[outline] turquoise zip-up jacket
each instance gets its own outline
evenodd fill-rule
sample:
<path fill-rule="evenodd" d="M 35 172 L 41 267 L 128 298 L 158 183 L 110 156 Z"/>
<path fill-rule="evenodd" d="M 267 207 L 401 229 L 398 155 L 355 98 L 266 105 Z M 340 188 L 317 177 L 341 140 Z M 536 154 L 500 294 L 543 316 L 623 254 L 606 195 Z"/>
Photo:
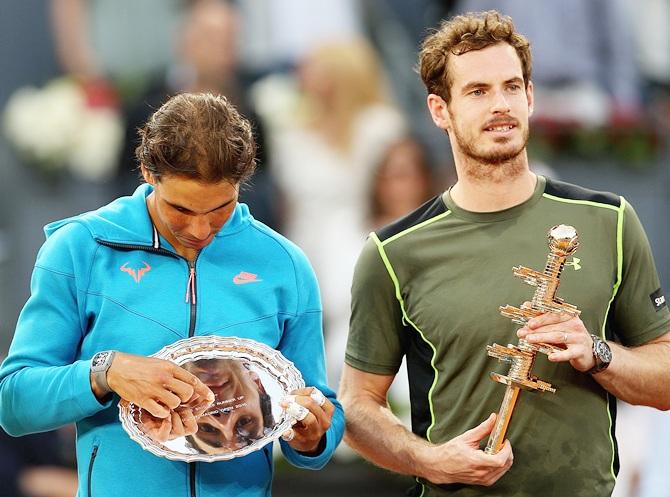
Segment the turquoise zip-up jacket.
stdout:
<path fill-rule="evenodd" d="M 246 456 L 229 461 L 187 463 L 160 458 L 144 450 L 125 433 L 118 419 L 118 395 L 103 405 L 93 395 L 88 377 L 92 355 L 107 348 L 145 356 L 188 336 L 217 335 L 254 339 L 278 350 L 299 368 L 307 385 L 319 388 L 336 406 L 324 451 L 314 457 L 304 456 L 280 440 L 283 455 L 295 466 L 317 470 L 326 464 L 344 434 L 344 413 L 332 390 L 326 385 L 320 297 L 315 276 L 305 256 L 295 245 L 251 217 L 245 204 L 238 204 L 231 217 L 209 245 L 202 250 L 193 265 L 181 258 L 154 228 L 144 202 L 152 187 L 142 184 L 131 197 L 123 197 L 98 210 L 46 225 L 47 240 L 38 253 L 31 284 L 31 296 L 20 315 L 10 352 L 0 368 L 0 425 L 13 436 L 49 430 L 74 422 L 77 426 L 78 497 L 139 496 L 174 497 L 270 496 L 273 469 L 271 444 Z M 188 285 L 192 269 L 195 287 Z"/>

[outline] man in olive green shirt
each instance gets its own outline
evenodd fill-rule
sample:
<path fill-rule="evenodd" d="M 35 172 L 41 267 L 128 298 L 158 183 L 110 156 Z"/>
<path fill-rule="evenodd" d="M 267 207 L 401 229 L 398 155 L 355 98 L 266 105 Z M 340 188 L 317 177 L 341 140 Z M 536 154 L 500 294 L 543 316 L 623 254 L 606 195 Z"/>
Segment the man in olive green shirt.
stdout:
<path fill-rule="evenodd" d="M 351 327 L 340 394 L 347 413 L 347 442 L 367 459 L 390 470 L 418 477 L 412 496 L 448 496 L 600 497 L 611 494 L 619 464 L 614 433 L 615 399 L 670 409 L 670 313 L 665 303 L 646 236 L 632 207 L 621 197 L 538 177 L 529 170 L 526 150 L 529 117 L 533 106 L 529 42 L 515 31 L 510 19 L 489 12 L 455 17 L 424 41 L 420 57 L 420 72 L 428 90 L 428 106 L 435 124 L 449 134 L 458 176 L 455 186 L 399 221 L 371 235 L 357 265 L 353 286 Z M 579 317 L 553 313 L 536 317 L 520 330 L 497 312 L 500 305 L 517 305 L 532 298 L 533 289 L 512 275 L 512 266 L 523 265 L 542 271 L 547 258 L 547 231 L 558 223 L 576 227 L 581 245 L 563 269 L 558 296 L 582 310 Z M 522 393 L 501 452 L 491 456 L 480 449 L 493 428 L 505 388 L 489 379 L 490 370 L 505 374 L 507 368 L 485 354 L 488 343 L 517 343 L 517 338 L 557 345 L 565 350 L 538 357 L 532 373 L 556 387 L 556 394 Z M 412 410 L 412 433 L 387 409 L 386 394 L 404 356 L 407 360 Z"/>

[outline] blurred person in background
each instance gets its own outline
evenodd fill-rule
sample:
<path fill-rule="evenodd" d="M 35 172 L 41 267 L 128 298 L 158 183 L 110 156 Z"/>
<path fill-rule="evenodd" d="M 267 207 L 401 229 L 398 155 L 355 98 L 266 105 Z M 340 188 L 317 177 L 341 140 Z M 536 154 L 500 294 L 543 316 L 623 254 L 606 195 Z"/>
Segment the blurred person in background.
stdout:
<path fill-rule="evenodd" d="M 226 96 L 252 123 L 258 151 L 257 157 L 259 166 L 253 178 L 241 193 L 241 200 L 249 205 L 258 221 L 278 229 L 279 221 L 276 211 L 276 189 L 266 167 L 266 155 L 265 134 L 247 93 L 248 76 L 240 65 L 239 50 L 240 32 L 242 28 L 240 15 L 237 8 L 232 2 L 224 0 L 197 0 L 190 2 L 184 11 L 182 20 L 178 24 L 171 44 L 174 54 L 173 61 L 165 67 L 159 68 L 151 74 L 147 88 L 136 102 L 128 107 L 125 143 L 119 174 L 119 194 L 127 194 L 134 189 L 138 176 L 134 154 L 137 143 L 137 130 L 146 120 L 168 97 L 183 92 L 208 92 Z"/>
<path fill-rule="evenodd" d="M 132 0 L 50 0 L 52 27 L 57 56 L 64 72 L 92 85 L 97 85 L 101 90 L 121 94 L 131 99 L 138 96 L 153 73 L 168 66 L 173 59 L 173 42 L 183 10 L 193 0 L 147 0 L 140 2 Z"/>
<path fill-rule="evenodd" d="M 619 467 L 613 430 L 616 414 L 614 398 L 667 410 L 670 405 L 670 317 L 647 238 L 632 206 L 622 197 L 545 178 L 530 171 L 528 157 L 529 119 L 534 107 L 530 44 L 507 17 L 491 10 L 450 18 L 424 40 L 420 54 L 420 73 L 427 90 L 427 104 L 434 124 L 449 135 L 458 179 L 453 187 L 398 221 L 372 233 L 358 261 L 352 287 L 351 326 L 340 390 L 347 415 L 346 442 L 371 462 L 393 471 L 418 477 L 410 496 L 451 496 L 590 497 L 611 495 Z M 561 280 L 561 299 L 576 305 L 582 314 L 547 313 L 531 318 L 522 328 L 496 311 L 500 303 L 528 301 L 529 289 L 511 275 L 520 258 L 547 261 L 547 232 L 555 225 L 573 225 L 579 236 L 579 257 L 567 264 Z M 553 345 L 553 351 L 535 363 L 532 373 L 556 383 L 557 394 L 526 399 L 514 413 L 507 439 L 486 452 L 481 448 L 497 424 L 509 421 L 492 414 L 500 408 L 503 391 L 488 375 L 494 365 L 485 348 L 492 343 L 509 343 L 514 338 Z M 389 411 L 386 395 L 404 357 L 407 361 L 411 393 L 412 432 Z M 575 236 L 572 229 L 563 226 L 559 238 Z"/>
<path fill-rule="evenodd" d="M 312 398 L 312 387 L 294 391 L 295 401 L 306 409 L 306 417 L 292 428 L 292 438 L 280 442 L 284 455 L 294 466 L 312 469 L 324 467 L 340 441 L 344 425 L 344 414 L 326 380 L 319 292 L 312 269 L 303 253 L 293 244 L 251 217 L 247 206 L 238 202 L 239 186 L 252 175 L 255 167 L 255 145 L 250 125 L 223 96 L 187 93 L 173 97 L 154 113 L 142 129 L 137 155 L 145 182 L 134 192 L 94 211 L 50 223 L 45 229 L 47 238 L 38 255 L 33 274 L 31 294 L 19 318 L 9 354 L 0 367 L 0 426 L 13 436 L 42 432 L 75 422 L 77 426 L 77 459 L 80 495 L 198 495 L 203 497 L 224 494 L 269 496 L 273 474 L 272 443 L 242 458 L 208 464 L 171 461 L 147 452 L 122 429 L 116 405 L 120 398 L 141 407 L 170 427 L 167 439 L 197 432 L 196 418 L 214 402 L 214 394 L 198 377 L 171 362 L 147 356 L 182 338 L 199 335 L 232 335 L 254 339 L 278 350 L 300 370 L 307 385 L 314 385 L 326 395 L 321 404 Z"/>
<path fill-rule="evenodd" d="M 440 188 L 434 181 L 434 175 L 423 147 L 416 139 L 408 137 L 389 145 L 373 176 L 370 199 L 370 221 L 372 229 L 378 229 L 409 213 L 431 198 Z"/>
<path fill-rule="evenodd" d="M 361 1 L 353 0 L 342 0 L 322 2 L 311 2 L 303 0 L 256 0 L 237 2 L 244 28 L 241 38 L 241 58 L 246 69 L 258 77 L 266 76 L 273 73 L 291 71 L 314 47 L 335 39 L 340 40 L 360 36 L 362 29 L 360 18 Z"/>
<path fill-rule="evenodd" d="M 670 18 L 670 0 L 641 0 L 637 2 L 625 2 L 628 17 L 633 23 L 637 59 L 644 79 L 644 94 L 648 107 L 656 125 L 660 127 L 666 138 L 670 135 L 670 32 L 667 28 L 667 23 Z"/>
<path fill-rule="evenodd" d="M 328 373 L 331 384 L 336 384 L 339 379 L 348 326 L 349 302 L 348 290 L 350 285 L 353 265 L 367 232 L 369 190 L 374 170 L 389 145 L 404 135 L 406 130 L 404 119 L 390 102 L 381 66 L 372 47 L 362 39 L 334 41 L 315 47 L 301 63 L 296 74 L 301 88 L 280 119 L 275 112 L 267 116 L 270 143 L 272 172 L 280 192 L 284 233 L 304 249 L 314 267 L 319 281 L 324 307 L 324 328 L 328 358 Z M 269 89 L 267 99 L 275 95 Z"/>

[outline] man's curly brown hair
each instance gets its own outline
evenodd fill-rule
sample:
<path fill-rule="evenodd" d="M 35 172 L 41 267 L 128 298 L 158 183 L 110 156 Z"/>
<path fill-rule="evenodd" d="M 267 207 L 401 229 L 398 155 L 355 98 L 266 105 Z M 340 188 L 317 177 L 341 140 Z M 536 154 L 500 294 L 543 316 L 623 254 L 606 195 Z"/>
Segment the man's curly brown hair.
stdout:
<path fill-rule="evenodd" d="M 482 12 L 470 13 L 456 16 L 442 23 L 439 28 L 432 33 L 423 41 L 419 55 L 419 72 L 428 92 L 440 96 L 448 103 L 451 97 L 450 90 L 453 81 L 448 71 L 448 59 L 450 54 L 456 56 L 475 50 L 479 50 L 498 43 L 507 43 L 515 49 L 521 61 L 524 82 L 527 87 L 530 80 L 532 65 L 529 40 L 517 32 L 510 17 L 502 15 L 495 10 Z"/>
<path fill-rule="evenodd" d="M 208 93 L 182 93 L 171 98 L 156 111 L 139 131 L 141 142 L 135 152 L 138 162 L 159 181 L 164 176 L 180 176 L 208 183 L 216 183 L 224 180 L 234 184 L 242 184 L 253 175 L 256 165 L 256 146 L 251 125 L 225 97 Z"/>

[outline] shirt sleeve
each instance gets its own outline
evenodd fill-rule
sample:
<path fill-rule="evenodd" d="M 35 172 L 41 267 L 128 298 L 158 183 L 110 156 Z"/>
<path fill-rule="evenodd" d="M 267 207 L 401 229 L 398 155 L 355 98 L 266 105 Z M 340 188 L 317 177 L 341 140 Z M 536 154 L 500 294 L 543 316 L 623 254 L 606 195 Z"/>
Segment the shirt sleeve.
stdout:
<path fill-rule="evenodd" d="M 313 455 L 303 454 L 292 448 L 287 442 L 280 440 L 282 452 L 288 461 L 296 467 L 316 470 L 322 468 L 329 460 L 343 437 L 345 426 L 344 411 L 334 392 L 327 383 L 322 325 L 322 312 L 319 291 L 314 273 L 306 258 L 301 252 L 294 257 L 297 279 L 298 299 L 296 314 L 287 320 L 279 347 L 280 352 L 288 359 L 293 362 L 302 375 L 306 386 L 318 388 L 335 406 L 335 411 L 331 420 L 331 425 L 326 432 L 326 445 L 320 453 Z"/>
<path fill-rule="evenodd" d="M 77 265 L 90 263 L 90 259 L 83 254 L 81 238 L 72 235 L 75 230 L 85 228 L 68 226 L 55 233 L 40 250 L 31 281 L 31 295 L 20 315 L 8 356 L 0 369 L 0 425 L 10 434 L 16 436 L 50 430 L 92 415 L 106 407 L 98 402 L 91 390 L 89 376 L 91 360 L 76 360 L 84 331 L 80 312 L 79 299 L 84 297 L 77 285 Z"/>
<path fill-rule="evenodd" d="M 660 283 L 649 243 L 643 228 L 632 206 L 626 202 L 623 214 L 621 260 L 621 283 L 613 303 L 613 330 L 623 345 L 635 346 L 645 343 L 670 331 L 670 315 Z"/>
<path fill-rule="evenodd" d="M 352 310 L 345 362 L 352 367 L 369 373 L 392 375 L 397 373 L 405 353 L 408 334 L 404 324 L 399 292 L 396 288 L 397 282 L 392 277 L 393 269 L 389 261 L 382 258 L 383 249 L 373 233 L 365 244 L 356 266 L 352 286 Z"/>

